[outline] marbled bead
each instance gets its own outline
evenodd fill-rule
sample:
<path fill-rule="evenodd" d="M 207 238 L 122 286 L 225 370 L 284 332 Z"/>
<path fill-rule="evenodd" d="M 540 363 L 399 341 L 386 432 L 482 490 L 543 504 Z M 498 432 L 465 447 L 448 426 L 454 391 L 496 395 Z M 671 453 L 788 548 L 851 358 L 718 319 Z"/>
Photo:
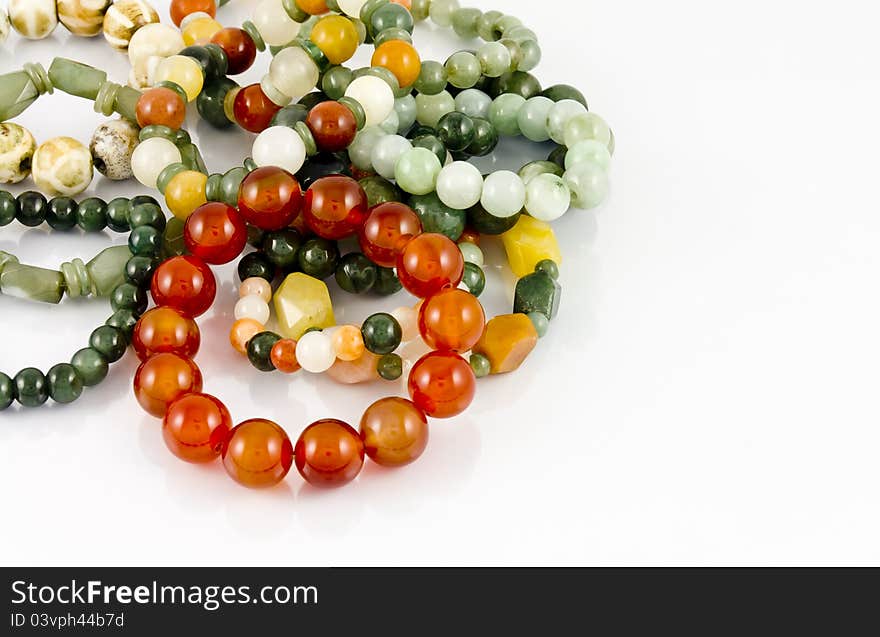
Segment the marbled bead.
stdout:
<path fill-rule="evenodd" d="M 305 50 L 298 46 L 292 46 L 284 49 L 275 56 L 270 65 L 269 75 L 275 87 L 285 95 L 293 99 L 297 99 L 315 89 L 320 77 L 320 72 L 317 65 Z"/>
<path fill-rule="evenodd" d="M 48 195 L 76 195 L 84 191 L 91 182 L 93 174 L 92 158 L 88 149 L 77 140 L 67 137 L 57 137 L 41 144 L 37 149 L 33 158 L 33 178 L 40 189 Z"/>
<path fill-rule="evenodd" d="M 372 163 L 372 152 L 375 145 L 387 135 L 382 129 L 377 126 L 369 126 L 359 131 L 348 150 L 350 158 L 354 166 L 360 170 L 372 172 L 373 168 Z"/>
<path fill-rule="evenodd" d="M 127 119 L 120 118 L 113 120 L 109 120 L 99 125 L 93 134 L 89 147 L 94 167 L 108 179 L 121 181 L 131 178 L 133 174 L 131 164 L 132 155 L 139 142 L 139 128 Z"/>
<path fill-rule="evenodd" d="M 553 221 L 564 215 L 569 209 L 571 205 L 571 192 L 563 178 L 552 174 L 542 174 L 530 180 L 526 187 L 526 194 L 525 209 L 533 218 L 547 222 Z"/>
<path fill-rule="evenodd" d="M 423 61 L 419 76 L 414 85 L 415 90 L 426 95 L 435 95 L 445 90 L 448 82 L 448 77 L 445 65 L 435 61 Z"/>
<path fill-rule="evenodd" d="M 48 37 L 58 25 L 58 19 L 55 0 L 10 0 L 8 7 L 9 20 L 13 28 L 22 36 L 29 39 L 42 39 Z"/>
<path fill-rule="evenodd" d="M 445 63 L 445 67 L 449 84 L 457 88 L 464 89 L 472 87 L 479 81 L 482 74 L 481 64 L 476 55 L 468 51 L 459 51 L 450 56 Z"/>
<path fill-rule="evenodd" d="M 522 167 L 518 173 L 521 178 L 526 185 L 534 178 L 540 175 L 547 174 L 552 174 L 561 177 L 564 172 L 563 168 L 552 162 L 539 160 L 529 163 Z"/>
<path fill-rule="evenodd" d="M 105 14 L 111 5 L 113 0 L 57 0 L 56 4 L 58 19 L 70 32 L 77 36 L 90 37 L 96 36 L 101 32 Z"/>
<path fill-rule="evenodd" d="M 600 165 L 590 162 L 586 162 L 573 165 L 571 169 L 567 170 L 563 178 L 572 195 L 572 205 L 577 208 L 590 209 L 597 207 L 607 198 L 610 187 L 607 173 Z"/>
<path fill-rule="evenodd" d="M 519 95 L 510 93 L 501 95 L 494 100 L 489 110 L 489 121 L 493 124 L 500 135 L 507 136 L 516 136 L 520 134 L 520 130 L 518 122 L 518 118 L 520 111 L 526 103 L 526 99 Z"/>
<path fill-rule="evenodd" d="M 172 164 L 181 162 L 182 157 L 177 147 L 172 142 L 160 137 L 154 137 L 141 142 L 135 149 L 132 156 L 132 167 L 133 173 L 140 183 L 149 188 L 156 188 L 159 175 L 164 168 Z"/>
<path fill-rule="evenodd" d="M 452 26 L 454 13 L 460 9 L 460 5 L 458 0 L 433 0 L 430 4 L 429 15 L 432 21 L 439 26 L 444 27 L 448 27 Z"/>
<path fill-rule="evenodd" d="M 454 241 L 458 241 L 464 231 L 467 220 L 467 210 L 452 208 L 442 202 L 436 192 L 431 192 L 425 195 L 413 196 L 409 199 L 409 204 L 418 215 L 425 233 L 434 234 L 442 234 Z"/>
<path fill-rule="evenodd" d="M 454 209 L 465 210 L 475 205 L 480 201 L 483 190 L 483 177 L 479 170 L 473 165 L 467 162 L 457 161 L 442 168 L 438 176 L 436 184 L 436 191 L 439 198 L 444 204 Z"/>
<path fill-rule="evenodd" d="M 611 153 L 609 152 L 608 145 L 599 141 L 592 139 L 585 139 L 569 147 L 565 157 L 565 168 L 570 169 L 579 164 L 587 162 L 591 162 L 600 166 L 607 171 L 610 167 L 611 161 Z"/>
<path fill-rule="evenodd" d="M 490 108 L 493 102 L 492 98 L 484 92 L 478 89 L 469 88 L 458 94 L 455 98 L 455 109 L 459 112 L 474 118 L 488 119 Z"/>
<path fill-rule="evenodd" d="M 521 212 L 526 200 L 526 188 L 520 177 L 515 173 L 508 171 L 498 171 L 485 178 L 481 202 L 486 211 L 494 216 L 502 218 L 512 217 Z"/>
<path fill-rule="evenodd" d="M 509 49 L 503 44 L 499 42 L 487 42 L 480 47 L 477 52 L 477 57 L 481 66 L 483 75 L 490 77 L 498 77 L 510 70 L 511 64 L 511 55 Z"/>
<path fill-rule="evenodd" d="M 109 7 L 104 17 L 103 26 L 103 33 L 108 42 L 114 47 L 120 49 L 127 49 L 132 38 L 139 29 L 147 24 L 160 22 L 159 14 L 144 0 L 117 0 L 113 5 Z"/>
<path fill-rule="evenodd" d="M 20 371 L 13 379 L 15 389 L 15 393 L 19 402 L 22 406 L 31 408 L 43 405 L 49 398 L 48 384 L 45 375 L 39 370 L 35 368 L 27 368 Z"/>
<path fill-rule="evenodd" d="M 425 195 L 435 190 L 437 178 L 442 168 L 441 163 L 433 153 L 423 148 L 415 148 L 403 154 L 397 163 L 395 170 L 395 178 L 399 186 L 405 191 L 415 195 Z"/>
<path fill-rule="evenodd" d="M 285 10 L 280 0 L 262 0 L 256 7 L 252 16 L 253 23 L 257 28 L 267 46 L 283 46 L 293 41 L 300 32 L 301 25 L 293 20 Z"/>
<path fill-rule="evenodd" d="M 33 156 L 37 148 L 35 140 L 31 133 L 25 128 L 17 124 L 7 122 L 0 124 L 0 183 L 7 184 L 19 183 L 29 176 L 31 172 Z"/>
<path fill-rule="evenodd" d="M 378 140 L 373 149 L 371 155 L 371 163 L 375 171 L 381 176 L 389 180 L 395 178 L 395 170 L 398 162 L 403 155 L 408 151 L 412 150 L 413 146 L 411 142 L 407 139 L 398 135 L 388 135 Z"/>

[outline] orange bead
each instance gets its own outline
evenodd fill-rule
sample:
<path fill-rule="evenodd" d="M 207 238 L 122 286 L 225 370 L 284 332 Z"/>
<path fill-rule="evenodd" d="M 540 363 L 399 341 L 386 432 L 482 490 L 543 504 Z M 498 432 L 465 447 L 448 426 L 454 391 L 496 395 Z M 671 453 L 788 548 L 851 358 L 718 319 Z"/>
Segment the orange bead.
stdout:
<path fill-rule="evenodd" d="M 212 396 L 198 393 L 184 395 L 169 405 L 163 423 L 163 438 L 170 451 L 179 458 L 188 462 L 197 463 L 211 462 L 220 456 L 223 445 L 232 428 L 232 420 L 229 412 L 224 404 Z"/>
<path fill-rule="evenodd" d="M 486 319 L 484 309 L 478 300 L 471 293 L 455 288 L 448 288 L 427 299 L 419 310 L 419 330 L 426 344 L 433 349 L 466 352 L 472 349 L 479 341 L 485 329 Z"/>
<path fill-rule="evenodd" d="M 158 307 L 148 311 L 140 318 L 135 327 L 132 336 L 132 344 L 139 359 L 143 362 L 155 354 L 164 353 L 174 353 L 186 358 L 193 358 L 199 350 L 200 344 L 200 331 L 195 321 L 189 318 L 179 311 L 170 307 Z"/>
<path fill-rule="evenodd" d="M 477 231 L 470 227 L 466 227 L 459 239 L 459 244 L 465 242 L 480 246 L 481 235 Z"/>
<path fill-rule="evenodd" d="M 457 287 L 462 279 L 464 268 L 464 259 L 458 246 L 450 238 L 440 234 L 422 234 L 408 242 L 398 258 L 397 273 L 402 284 L 410 293 L 419 298 L 426 298 L 447 287 Z"/>
<path fill-rule="evenodd" d="M 143 409 L 152 415 L 159 418 L 164 417 L 168 407 L 171 403 L 185 394 L 202 392 L 202 376 L 200 370 L 191 359 L 168 353 L 155 355 L 141 364 L 136 373 L 133 385 L 136 398 Z"/>
<path fill-rule="evenodd" d="M 274 486 L 284 479 L 292 466 L 293 454 L 292 444 L 286 432 L 274 422 L 262 419 L 255 419 L 243 422 L 234 428 L 224 444 L 222 451 L 223 463 L 228 474 L 239 483 L 249 488 L 264 488 Z"/>
<path fill-rule="evenodd" d="M 260 333 L 265 331 L 265 326 L 254 319 L 245 318 L 234 322 L 230 332 L 230 342 L 235 350 L 242 354 L 247 355 L 247 343 L 255 336 Z"/>
<path fill-rule="evenodd" d="M 315 487 L 338 487 L 353 481 L 361 471 L 364 460 L 364 445 L 359 435 L 350 425 L 338 420 L 327 419 L 314 423 L 304 430 L 295 446 L 295 460 L 297 468 L 304 479 Z"/>
<path fill-rule="evenodd" d="M 412 0 L 391 0 L 391 3 L 396 4 L 398 4 L 410 10 L 412 9 Z"/>
<path fill-rule="evenodd" d="M 432 352 L 418 361 L 411 370 L 408 382 L 409 393 L 414 403 L 429 416 L 435 418 L 450 418 L 463 413 L 473 401 L 476 389 L 476 377 L 469 363 L 460 356 L 452 352 Z"/>
<path fill-rule="evenodd" d="M 301 369 L 296 357 L 296 351 L 297 341 L 290 339 L 283 339 L 276 342 L 270 353 L 270 358 L 272 363 L 278 371 L 288 374 L 295 373 Z"/>
<path fill-rule="evenodd" d="M 186 119 L 186 103 L 177 93 L 170 89 L 163 87 L 155 87 L 144 92 L 138 100 L 136 106 L 136 116 L 137 122 L 142 128 L 151 125 L 163 125 L 175 130 L 180 129 Z"/>
<path fill-rule="evenodd" d="M 175 26 L 179 27 L 185 17 L 197 12 L 202 12 L 206 13 L 212 17 L 216 16 L 216 4 L 215 0 L 172 0 L 170 7 L 170 15 Z"/>
<path fill-rule="evenodd" d="M 411 401 L 400 398 L 385 398 L 371 405 L 363 415 L 360 425 L 360 436 L 364 443 L 365 452 L 369 458 L 378 464 L 389 467 L 403 466 L 412 462 L 422 455 L 427 446 L 429 435 L 428 424 L 425 414 Z"/>
<path fill-rule="evenodd" d="M 365 347 L 361 330 L 357 327 L 349 325 L 340 327 L 334 331 L 332 338 L 333 347 L 338 359 L 345 361 L 354 361 L 360 358 L 365 352 Z"/>
<path fill-rule="evenodd" d="M 413 46 L 404 40 L 389 40 L 376 48 L 371 61 L 372 65 L 386 68 L 394 74 L 402 88 L 412 86 L 419 77 L 421 69 L 421 62 L 419 54 Z"/>
<path fill-rule="evenodd" d="M 321 15 L 327 13 L 329 10 L 325 0 L 295 0 L 296 5 L 304 12 L 310 15 Z"/>

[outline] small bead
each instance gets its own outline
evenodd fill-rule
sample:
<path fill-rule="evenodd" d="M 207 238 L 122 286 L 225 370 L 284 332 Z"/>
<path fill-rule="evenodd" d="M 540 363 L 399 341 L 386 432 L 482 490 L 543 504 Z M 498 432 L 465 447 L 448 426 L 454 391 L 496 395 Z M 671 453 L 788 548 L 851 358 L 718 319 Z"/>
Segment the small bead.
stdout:
<path fill-rule="evenodd" d="M 107 203 L 98 198 L 89 198 L 80 202 L 77 208 L 76 215 L 76 221 L 79 228 L 86 232 L 99 232 L 105 229 L 107 225 Z"/>
<path fill-rule="evenodd" d="M 106 378 L 109 370 L 109 364 L 107 359 L 99 352 L 95 349 L 90 347 L 81 350 L 74 354 L 71 360 L 71 364 L 75 369 L 86 387 L 91 387 L 97 385 Z"/>
<path fill-rule="evenodd" d="M 382 355 L 394 352 L 400 345 L 402 341 L 402 328 L 395 318 L 389 314 L 379 313 L 371 316 L 364 321 L 362 328 L 363 339 L 366 349 L 375 354 Z"/>
<path fill-rule="evenodd" d="M 471 354 L 470 359 L 470 365 L 474 372 L 476 378 L 484 378 L 490 375 L 491 371 L 491 364 L 488 358 L 480 354 Z"/>
<path fill-rule="evenodd" d="M 565 135 L 566 127 L 572 119 L 587 112 L 586 108 L 579 102 L 567 99 L 555 103 L 548 113 L 547 125 L 547 129 L 551 139 L 559 144 L 565 144 Z"/>
<path fill-rule="evenodd" d="M 239 294 L 241 298 L 248 296 L 255 296 L 260 298 L 267 303 L 271 301 L 272 297 L 272 289 L 270 284 L 264 279 L 256 277 L 252 277 L 243 281 L 239 288 Z"/>
<path fill-rule="evenodd" d="M 67 363 L 64 363 L 53 366 L 46 375 L 49 395 L 55 403 L 64 404 L 73 402 L 82 394 L 84 385 L 73 366 Z"/>
<path fill-rule="evenodd" d="M 89 342 L 90 347 L 99 352 L 108 362 L 113 363 L 121 359 L 124 355 L 127 349 L 128 344 L 125 336 L 122 331 L 114 327 L 105 325 L 98 328 L 93 331 L 90 337 Z"/>
<path fill-rule="evenodd" d="M 31 408 L 43 405 L 49 399 L 49 389 L 47 380 L 44 374 L 36 368 L 27 368 L 20 371 L 13 379 L 17 400 L 22 406 Z"/>
<path fill-rule="evenodd" d="M 536 264 L 535 271 L 543 272 L 547 274 L 555 280 L 558 280 L 560 275 L 558 263 L 550 259 L 545 259 Z"/>
<path fill-rule="evenodd" d="M 32 177 L 41 191 L 49 195 L 61 195 L 74 196 L 86 190 L 91 182 L 93 175 L 92 157 L 88 148 L 78 141 L 69 137 L 57 137 L 41 144 L 34 153 L 32 162 Z"/>
<path fill-rule="evenodd" d="M 354 294 L 363 294 L 370 291 L 375 284 L 378 274 L 377 266 L 361 253 L 350 253 L 341 259 L 337 268 L 335 277 L 338 284 L 344 291 Z"/>
<path fill-rule="evenodd" d="M 348 325 L 340 327 L 333 332 L 332 339 L 333 348 L 338 359 L 345 361 L 354 361 L 359 359 L 365 353 L 365 346 L 363 337 L 360 329 L 355 326 Z"/>
<path fill-rule="evenodd" d="M 472 263 L 465 263 L 464 273 L 462 282 L 470 293 L 476 297 L 481 296 L 486 287 L 486 277 L 482 267 Z"/>
<path fill-rule="evenodd" d="M 574 207 L 582 209 L 591 209 L 597 207 L 607 198 L 610 188 L 607 172 L 599 165 L 590 162 L 577 164 L 567 171 L 563 177 L 565 184 L 570 190 L 572 197 L 571 202 Z"/>
<path fill-rule="evenodd" d="M 320 331 L 312 331 L 303 335 L 297 342 L 296 355 L 297 360 L 305 371 L 313 373 L 324 373 L 336 362 L 336 356 L 331 338 L 326 334 Z"/>
<path fill-rule="evenodd" d="M 380 377 L 388 381 L 395 381 L 401 378 L 403 374 L 403 360 L 398 354 L 392 353 L 381 357 L 377 365 L 377 371 Z"/>
<path fill-rule="evenodd" d="M 246 348 L 248 358 L 251 364 L 258 370 L 264 372 L 271 372 L 276 369 L 271 359 L 271 352 L 277 342 L 281 340 L 280 336 L 271 332 L 262 332 L 252 337 L 248 342 Z"/>
<path fill-rule="evenodd" d="M 497 217 L 504 218 L 512 217 L 522 211 L 526 198 L 526 189 L 520 177 L 515 173 L 508 171 L 497 171 L 485 179 L 481 201 L 482 205 L 487 212 Z"/>
<path fill-rule="evenodd" d="M 465 263 L 469 263 L 474 264 L 480 267 L 484 266 L 484 256 L 482 250 L 477 246 L 467 242 L 459 243 L 459 249 L 461 250 Z"/>
<path fill-rule="evenodd" d="M 265 325 L 252 319 L 241 319 L 232 324 L 229 337 L 230 343 L 237 352 L 246 355 L 248 342 L 256 335 L 265 331 Z"/>
<path fill-rule="evenodd" d="M 0 372 L 0 412 L 10 407 L 16 399 L 15 386 L 13 379 L 8 376 L 7 374 Z"/>
<path fill-rule="evenodd" d="M 271 314 L 268 303 L 258 296 L 247 296 L 240 299 L 236 304 L 234 308 L 234 315 L 236 320 L 247 319 L 251 319 L 263 324 L 267 323 Z"/>
<path fill-rule="evenodd" d="M 272 348 L 270 356 L 273 366 L 279 371 L 286 374 L 292 374 L 301 369 L 296 357 L 296 353 L 297 341 L 290 339 L 281 339 L 275 343 Z"/>

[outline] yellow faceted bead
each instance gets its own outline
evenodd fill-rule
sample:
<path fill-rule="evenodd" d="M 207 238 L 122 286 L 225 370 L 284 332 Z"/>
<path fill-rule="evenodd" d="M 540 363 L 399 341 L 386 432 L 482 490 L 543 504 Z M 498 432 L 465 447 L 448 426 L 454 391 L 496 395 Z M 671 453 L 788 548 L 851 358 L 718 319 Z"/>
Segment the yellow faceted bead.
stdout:
<path fill-rule="evenodd" d="M 537 331 L 531 319 L 525 314 L 512 314 L 499 316 L 489 321 L 479 342 L 473 349 L 473 353 L 485 356 L 490 361 L 492 374 L 500 374 L 512 372 L 518 369 L 535 347 L 539 338 Z"/>
<path fill-rule="evenodd" d="M 562 255 L 552 227 L 547 223 L 523 214 L 517 224 L 510 230 L 501 236 L 511 268 L 517 277 L 522 277 L 532 273 L 539 262 L 546 259 L 552 260 L 558 264 L 562 264 Z"/>
<path fill-rule="evenodd" d="M 174 55 L 161 60 L 156 69 L 154 83 L 165 81 L 173 82 L 182 87 L 187 95 L 188 101 L 192 102 L 199 96 L 204 84 L 204 75 L 200 65 L 194 58 L 178 55 Z"/>
<path fill-rule="evenodd" d="M 328 288 L 324 282 L 302 273 L 293 273 L 288 276 L 276 292 L 274 300 L 279 333 L 284 337 L 298 340 L 310 328 L 326 329 L 335 325 L 335 318 Z"/>
<path fill-rule="evenodd" d="M 342 16 L 336 15 L 322 18 L 315 24 L 310 37 L 311 41 L 318 46 L 332 64 L 336 65 L 344 63 L 353 57 L 358 48 L 359 40 L 357 30 L 351 20 Z"/>
<path fill-rule="evenodd" d="M 189 46 L 208 43 L 215 34 L 224 28 L 222 25 L 211 17 L 193 20 L 183 29 L 182 34 L 185 44 Z"/>
<path fill-rule="evenodd" d="M 199 207 L 207 202 L 206 193 L 207 175 L 196 171 L 183 171 L 174 176 L 168 184 L 165 191 L 166 204 L 174 216 L 184 221 Z"/>

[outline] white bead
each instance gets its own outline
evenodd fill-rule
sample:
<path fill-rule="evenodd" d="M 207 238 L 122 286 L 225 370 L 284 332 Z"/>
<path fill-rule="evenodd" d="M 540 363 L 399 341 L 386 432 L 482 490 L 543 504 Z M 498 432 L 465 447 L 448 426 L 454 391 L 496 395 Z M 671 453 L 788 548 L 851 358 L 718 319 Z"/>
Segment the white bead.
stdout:
<path fill-rule="evenodd" d="M 391 314 L 398 322 L 402 330 L 402 343 L 408 343 L 414 341 L 420 337 L 419 324 L 418 326 L 419 313 L 413 308 L 404 306 L 392 311 Z"/>
<path fill-rule="evenodd" d="M 273 85 L 281 92 L 293 99 L 297 99 L 314 90 L 317 85 L 320 73 L 318 67 L 309 55 L 300 46 L 291 46 L 280 51 L 272 60 L 269 70 L 269 76 Z"/>
<path fill-rule="evenodd" d="M 483 177 L 479 170 L 472 164 L 462 161 L 456 161 L 447 165 L 441 170 L 437 180 L 436 192 L 441 201 L 448 207 L 458 210 L 466 210 L 476 205 L 481 199 L 483 187 Z"/>
<path fill-rule="evenodd" d="M 354 80 L 346 90 L 345 95 L 358 101 L 364 109 L 366 116 L 366 126 L 381 125 L 388 117 L 394 109 L 394 94 L 390 86 L 383 79 L 373 76 L 365 75 Z"/>
<path fill-rule="evenodd" d="M 206 19 L 213 19 L 213 16 L 203 11 L 197 11 L 187 15 L 183 17 L 179 26 L 181 32 L 187 29 L 189 25 L 197 20 Z"/>
<path fill-rule="evenodd" d="M 250 295 L 240 298 L 234 309 L 234 316 L 236 320 L 247 319 L 252 319 L 263 325 L 267 323 L 270 317 L 270 309 L 268 304 L 259 295 Z"/>
<path fill-rule="evenodd" d="M 298 340 L 296 348 L 296 358 L 298 362 L 305 371 L 313 373 L 323 373 L 330 369 L 336 361 L 336 357 L 331 337 L 321 331 L 312 331 L 304 335 Z"/>
<path fill-rule="evenodd" d="M 477 245 L 463 240 L 459 245 L 460 250 L 466 263 L 471 263 L 482 268 L 485 262 L 482 250 Z"/>
<path fill-rule="evenodd" d="M 294 129 L 284 126 L 273 126 L 260 133 L 254 142 L 252 150 L 252 156 L 256 164 L 261 167 L 268 166 L 277 166 L 293 174 L 297 173 L 303 166 L 306 156 L 305 144 L 300 136 Z"/>
<path fill-rule="evenodd" d="M 587 112 L 587 109 L 580 102 L 568 99 L 559 101 L 549 110 L 547 122 L 547 130 L 552 140 L 559 144 L 565 144 L 565 130 L 566 126 L 571 119 L 576 116 Z"/>
<path fill-rule="evenodd" d="M 548 173 L 537 176 L 530 180 L 526 188 L 526 201 L 525 206 L 528 213 L 533 217 L 541 221 L 550 222 L 560 218 L 569 210 L 571 203 L 571 193 L 569 188 L 561 177 Z"/>
<path fill-rule="evenodd" d="M 175 55 L 185 48 L 185 43 L 180 31 L 167 25 L 156 23 L 145 25 L 136 31 L 129 44 L 128 53 L 130 64 L 135 65 L 149 57 L 156 56 L 163 58 Z"/>
<path fill-rule="evenodd" d="M 489 111 L 493 101 L 491 97 L 481 90 L 471 88 L 463 91 L 456 96 L 455 101 L 455 110 L 473 118 L 488 119 Z"/>
<path fill-rule="evenodd" d="M 17 32 L 28 39 L 42 39 L 48 37 L 54 30 L 58 23 L 56 4 L 55 0 L 10 0 L 8 8 L 10 23 Z"/>
<path fill-rule="evenodd" d="M 292 102 L 292 97 L 279 90 L 274 83 L 270 74 L 265 74 L 261 80 L 260 85 L 261 89 L 266 97 L 273 103 L 281 108 L 284 108 Z"/>
<path fill-rule="evenodd" d="M 340 10 L 347 15 L 354 18 L 359 18 L 361 10 L 367 0 L 336 0 Z"/>
<path fill-rule="evenodd" d="M 412 143 L 404 137 L 397 135 L 387 135 L 379 140 L 372 149 L 371 156 L 371 162 L 374 169 L 378 174 L 385 178 L 390 180 L 394 179 L 396 166 L 398 161 L 403 154 L 413 148 Z"/>
<path fill-rule="evenodd" d="M 525 203 L 526 188 L 521 178 L 515 173 L 508 171 L 497 171 L 485 179 L 481 202 L 484 208 L 489 214 L 501 218 L 508 218 L 520 213 Z"/>
<path fill-rule="evenodd" d="M 177 147 L 169 140 L 159 137 L 154 137 L 139 143 L 132 155 L 132 170 L 136 179 L 147 188 L 156 189 L 159 174 L 169 165 L 181 162 L 181 155 Z"/>
<path fill-rule="evenodd" d="M 282 0 L 263 0 L 256 8 L 252 16 L 252 20 L 266 44 L 270 46 L 282 46 L 291 43 L 298 35 L 301 25 L 293 20 L 283 7 Z"/>

